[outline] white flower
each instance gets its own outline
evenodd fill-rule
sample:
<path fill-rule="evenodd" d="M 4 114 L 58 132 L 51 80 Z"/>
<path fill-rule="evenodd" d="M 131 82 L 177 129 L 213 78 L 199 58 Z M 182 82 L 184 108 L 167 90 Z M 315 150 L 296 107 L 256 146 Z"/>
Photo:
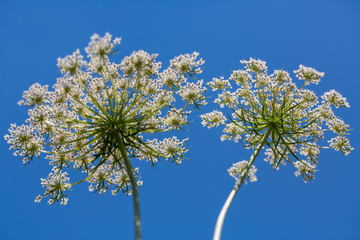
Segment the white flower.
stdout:
<path fill-rule="evenodd" d="M 267 75 L 267 67 L 265 62 L 251 58 L 249 61 L 239 61 L 245 65 L 245 70 L 234 70 L 228 80 L 215 78 L 208 85 L 214 89 L 221 91 L 214 102 L 219 104 L 221 108 L 227 107 L 231 110 L 229 114 L 231 123 L 227 123 L 223 113 L 219 111 L 215 111 L 201 115 L 203 125 L 209 128 L 224 125 L 224 134 L 219 138 L 223 140 L 243 141 L 246 148 L 260 149 L 264 146 L 268 147 L 265 152 L 266 156 L 265 161 L 269 162 L 276 171 L 280 164 L 291 163 L 297 168 L 297 176 L 301 173 L 305 181 L 314 179 L 315 168 L 318 162 L 319 148 L 333 148 L 340 151 L 346 155 L 353 149 L 345 136 L 351 127 L 335 116 L 330 105 L 337 107 L 350 107 L 345 98 L 334 90 L 326 93 L 322 96 L 323 101 L 319 103 L 318 98 L 314 92 L 304 88 L 311 83 L 318 83 L 325 74 L 308 67 L 301 65 L 299 70 L 293 71 L 299 79 L 305 79 L 303 86 L 299 88 L 293 83 L 289 73 L 283 70 L 275 70 L 273 74 Z M 324 139 L 324 133 L 328 129 L 339 136 L 328 141 L 330 146 L 322 146 L 318 143 Z M 235 82 L 239 87 L 232 91 L 231 81 Z M 299 155 L 305 156 L 306 160 L 300 160 Z"/>
<path fill-rule="evenodd" d="M 344 135 L 345 134 L 349 131 L 349 125 L 344 123 L 345 122 L 339 119 L 335 118 L 334 119 L 328 120 L 326 123 L 326 124 L 331 131 L 332 129 L 332 131 L 340 136 Z"/>
<path fill-rule="evenodd" d="M 203 80 L 200 80 L 196 82 L 198 83 L 186 83 L 186 85 L 182 87 L 181 88 L 177 93 L 182 97 L 183 101 L 190 102 L 188 103 L 193 104 L 197 107 L 198 106 L 206 105 L 208 103 L 205 101 L 205 97 L 202 95 L 206 92 L 207 88 L 206 87 L 202 87 Z"/>
<path fill-rule="evenodd" d="M 178 164 L 182 162 L 182 155 L 187 152 L 188 149 L 185 149 L 183 146 L 186 142 L 189 139 L 185 139 L 181 141 L 178 140 L 176 136 L 175 136 L 171 138 L 166 138 L 162 141 L 160 141 L 159 146 L 159 148 L 161 152 L 164 156 L 166 160 L 173 158 L 176 163 Z M 181 152 L 181 155 L 178 153 Z"/>
<path fill-rule="evenodd" d="M 221 124 L 225 124 L 226 118 L 223 114 L 222 112 L 218 111 L 214 111 L 209 113 L 207 113 L 199 116 L 203 119 L 202 124 L 203 126 L 207 126 L 209 128 L 216 127 L 220 125 Z"/>
<path fill-rule="evenodd" d="M 121 69 L 124 73 L 128 74 L 132 74 L 135 70 L 139 71 L 143 70 L 144 71 L 149 71 L 153 74 L 156 74 L 158 70 L 161 66 L 161 63 L 155 63 L 155 58 L 156 58 L 158 54 L 154 54 L 150 56 L 150 55 L 142 50 L 138 51 L 139 52 L 134 51 L 129 57 L 125 57 L 122 62 L 121 65 Z"/>
<path fill-rule="evenodd" d="M 42 198 L 43 197 L 39 194 L 40 195 L 35 198 L 35 202 L 37 203 L 41 202 Z"/>
<path fill-rule="evenodd" d="M 343 136 L 338 136 L 328 141 L 330 143 L 330 147 L 332 147 L 337 151 L 341 150 L 340 151 L 344 154 L 347 155 L 355 148 L 352 148 L 348 139 Z"/>
<path fill-rule="evenodd" d="M 230 82 L 228 80 L 224 80 L 224 77 L 220 77 L 220 79 L 217 78 L 213 78 L 213 81 L 209 82 L 208 84 L 213 90 L 214 91 L 221 89 L 224 90 L 227 88 L 231 88 Z"/>
<path fill-rule="evenodd" d="M 316 172 L 315 167 L 317 167 L 313 165 L 309 162 L 304 160 L 300 161 L 298 161 L 294 163 L 294 165 L 297 169 L 297 171 L 295 171 L 295 175 L 296 177 L 300 175 L 301 174 L 305 183 L 307 183 L 309 179 L 311 181 L 315 179 L 314 174 Z"/>
<path fill-rule="evenodd" d="M 334 90 L 330 90 L 329 92 L 324 93 L 324 95 L 322 97 L 327 103 L 332 104 L 335 108 L 342 107 L 350 107 L 349 103 L 347 102 L 345 97 L 344 97 L 339 93 Z"/>
<path fill-rule="evenodd" d="M 98 34 L 94 34 L 91 38 L 91 40 L 88 47 L 85 48 L 86 53 L 88 53 L 87 57 L 91 59 L 97 58 L 100 59 L 107 59 L 109 54 L 111 54 L 115 51 L 113 51 L 115 44 L 119 44 L 120 43 L 119 38 L 116 38 L 112 44 L 111 41 L 112 36 L 108 33 L 107 32 L 103 38 L 100 38 Z"/>
<path fill-rule="evenodd" d="M 261 73 L 266 73 L 267 69 L 266 63 L 265 61 L 257 60 L 256 60 L 252 58 L 251 57 L 249 61 L 244 60 L 240 60 L 240 63 L 244 64 L 246 68 L 246 71 L 250 72 Z"/>
<path fill-rule="evenodd" d="M 64 58 L 60 58 L 60 57 L 57 59 L 58 63 L 57 65 L 62 73 L 69 74 L 76 74 L 82 67 L 86 65 L 86 61 L 83 60 L 83 56 L 81 54 L 80 56 L 80 51 L 78 48 L 72 55 L 68 55 Z"/>
<path fill-rule="evenodd" d="M 24 91 L 23 96 L 23 98 L 27 101 L 22 100 L 18 102 L 18 105 L 25 105 L 31 107 L 35 105 L 39 105 L 45 101 L 47 97 L 48 85 L 42 86 L 38 83 L 36 83 L 31 86 L 30 87 L 28 91 Z"/>
<path fill-rule="evenodd" d="M 197 61 L 196 60 L 199 54 L 198 52 L 193 52 L 193 54 L 188 54 L 180 55 L 174 59 L 170 60 L 170 66 L 174 68 L 177 71 L 184 74 L 188 74 L 191 76 L 194 74 L 201 73 L 202 71 L 200 67 L 198 67 L 202 65 L 206 62 L 201 58 Z"/>
<path fill-rule="evenodd" d="M 240 161 L 236 163 L 232 164 L 234 165 L 228 169 L 228 172 L 231 177 L 235 178 L 236 182 L 238 180 L 243 173 L 248 161 L 243 160 L 245 161 Z M 257 171 L 256 167 L 253 165 L 252 165 L 249 170 L 246 176 L 250 181 L 250 182 L 254 182 L 257 181 L 257 178 L 255 174 Z M 246 179 L 244 179 L 245 184 L 247 184 Z"/>
<path fill-rule="evenodd" d="M 215 99 L 214 102 L 219 104 L 221 108 L 224 108 L 225 106 L 232 107 L 234 105 L 238 104 L 237 94 L 236 93 L 232 93 L 228 91 L 223 91 L 223 93 L 222 94 L 218 94 L 218 98 Z"/>
<path fill-rule="evenodd" d="M 63 205 L 67 205 L 68 199 L 69 198 L 62 198 L 60 204 Z"/>
<path fill-rule="evenodd" d="M 324 75 L 324 72 L 319 72 L 312 68 L 303 66 L 304 65 L 299 65 L 299 69 L 295 71 L 294 69 L 294 72 L 299 79 L 305 79 L 305 85 L 310 85 L 308 84 L 313 83 L 318 84 L 320 81 L 320 77 L 321 79 Z"/>
<path fill-rule="evenodd" d="M 47 85 L 34 84 L 23 95 L 24 99 L 18 104 L 29 106 L 27 125 L 18 126 L 12 124 L 5 139 L 16 156 L 20 156 L 25 165 L 43 153 L 53 169 L 47 178 L 42 178 L 41 183 L 46 192 L 34 200 L 38 202 L 44 197 L 50 197 L 49 204 L 59 202 L 65 206 L 69 200 L 65 194 L 73 185 L 86 181 L 90 183 L 89 191 L 103 193 L 111 189 L 113 195 L 122 192 L 130 196 L 141 183 L 139 170 L 131 165 L 129 158 L 149 161 L 153 166 L 162 159 L 179 164 L 185 159 L 184 154 L 189 150 L 185 146 L 187 139 L 179 140 L 175 136 L 158 141 L 148 139 L 151 134 L 182 129 L 189 124 L 187 117 L 191 112 L 186 110 L 188 106 L 198 107 L 206 104 L 204 95 L 206 88 L 202 86 L 203 80 L 188 81 L 188 77 L 194 78 L 195 74 L 202 72 L 200 66 L 205 62 L 201 59 L 197 61 L 198 53 L 181 55 L 172 60 L 168 68 L 160 73 L 161 63 L 156 61 L 157 54 L 149 54 L 142 50 L 133 52 L 130 56 L 126 56 L 120 64 L 110 62 L 110 56 L 118 51 L 114 48 L 122 40 L 116 37 L 112 42 L 112 36 L 107 32 L 104 37 L 94 34 L 85 50 L 90 61 L 86 62 L 78 49 L 71 55 L 58 59 L 58 66 L 63 76 L 59 78 L 53 86 L 53 91 L 49 90 Z M 83 180 L 71 184 L 64 168 L 74 168 L 85 175 Z M 185 103 L 176 108 L 176 93 L 180 96 Z"/>
<path fill-rule="evenodd" d="M 64 191 L 69 190 L 70 190 L 71 186 L 69 183 L 69 177 L 67 177 L 67 172 L 61 172 L 59 168 L 55 167 L 54 166 L 51 173 L 50 171 L 50 173 L 46 179 L 41 178 L 41 184 L 44 189 L 45 187 L 45 190 L 44 195 L 40 196 L 40 194 L 36 199 L 39 203 L 42 197 L 46 196 L 50 197 L 49 202 L 48 200 L 49 206 L 57 201 L 61 200 L 61 205 L 66 205 L 68 200 L 67 201 L 66 195 L 63 194 Z"/>
<path fill-rule="evenodd" d="M 238 142 L 239 139 L 241 139 L 241 132 L 245 131 L 244 130 L 239 124 L 241 124 L 242 123 L 236 124 L 232 122 L 228 124 L 226 124 L 226 126 L 223 130 L 224 133 L 227 133 L 221 136 L 221 141 L 228 140 L 233 140 L 234 142 Z"/>

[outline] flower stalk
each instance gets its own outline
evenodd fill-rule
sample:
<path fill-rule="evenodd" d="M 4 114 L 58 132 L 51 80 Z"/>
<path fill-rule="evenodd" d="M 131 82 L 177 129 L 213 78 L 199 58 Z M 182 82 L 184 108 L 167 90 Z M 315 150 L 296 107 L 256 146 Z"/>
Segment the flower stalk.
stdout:
<path fill-rule="evenodd" d="M 248 173 L 256 158 L 265 144 L 267 140 L 267 139 L 271 133 L 272 129 L 270 126 L 266 131 L 263 137 L 258 145 L 254 150 L 254 151 L 242 172 L 233 189 L 230 193 L 226 201 L 221 210 L 216 223 L 213 240 L 220 240 L 221 238 L 221 234 L 224 221 L 227 213 L 237 193 L 245 179 L 248 174 Z"/>
<path fill-rule="evenodd" d="M 139 197 L 135 175 L 134 177 L 132 166 L 126 150 L 122 139 L 120 135 L 116 133 L 116 140 L 123 159 L 126 167 L 126 171 L 128 174 L 133 191 L 133 196 L 134 216 L 135 237 L 136 240 L 141 240 L 141 231 L 140 210 Z"/>

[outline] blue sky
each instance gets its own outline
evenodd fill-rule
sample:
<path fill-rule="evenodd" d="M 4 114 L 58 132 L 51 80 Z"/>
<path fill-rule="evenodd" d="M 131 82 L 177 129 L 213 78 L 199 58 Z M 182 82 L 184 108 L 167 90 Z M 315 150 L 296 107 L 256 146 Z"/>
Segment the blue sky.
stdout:
<path fill-rule="evenodd" d="M 204 71 L 199 77 L 208 82 L 214 77 L 229 77 L 232 70 L 241 69 L 240 59 L 259 58 L 267 62 L 270 71 L 283 68 L 291 72 L 302 64 L 326 73 L 320 84 L 309 86 L 319 95 L 328 90 L 335 89 L 345 96 L 351 105 L 351 109 L 336 109 L 335 113 L 353 128 L 350 142 L 355 149 L 348 157 L 332 150 L 322 150 L 319 159 L 319 165 L 314 182 L 305 184 L 302 179 L 294 177 L 294 168 L 288 165 L 275 172 L 264 160 L 264 153 L 256 161 L 258 181 L 242 187 L 233 204 L 225 221 L 222 239 L 360 239 L 360 182 L 358 150 L 360 146 L 358 119 L 359 115 L 360 15 L 360 1 L 350 1 L 174 1 L 13 1 L 3 0 L 0 4 L 0 56 L 1 88 L 0 101 L 2 112 L 0 120 L 0 135 L 5 135 L 11 123 L 22 124 L 27 116 L 27 108 L 17 106 L 23 91 L 35 82 L 52 86 L 60 75 L 55 59 L 69 55 L 78 48 L 83 52 L 92 34 L 97 33 L 102 36 L 108 31 L 115 37 L 122 37 L 122 50 L 112 60 L 119 63 L 123 57 L 141 49 L 151 53 L 159 53 L 158 58 L 166 68 L 169 60 L 180 54 L 198 51 L 201 57 L 206 61 Z M 186 132 L 179 133 L 179 138 L 189 137 L 188 146 L 192 147 L 180 167 L 163 161 L 153 170 L 148 163 L 133 160 L 133 166 L 139 166 L 144 184 L 140 192 L 141 214 L 144 240 L 181 239 L 211 239 L 217 216 L 235 181 L 225 171 L 235 162 L 248 159 L 252 155 L 239 144 L 219 141 L 222 129 L 207 129 L 201 126 L 200 112 L 194 112 L 190 115 L 193 120 Z M 119 194 L 114 197 L 106 193 L 101 195 L 88 193 L 87 184 L 75 186 L 67 206 L 54 205 L 49 207 L 46 202 L 34 203 L 34 198 L 43 191 L 40 184 L 40 178 L 46 177 L 50 171 L 50 167 L 45 159 L 37 160 L 25 167 L 21 167 L 21 162 L 8 150 L 8 146 L 4 140 L 0 145 L 2 164 L 0 171 L 0 239 L 113 239 L 133 239 L 132 198 Z M 218 108 L 212 101 L 216 94 L 208 90 L 207 96 L 213 96 L 203 111 L 207 112 Z"/>

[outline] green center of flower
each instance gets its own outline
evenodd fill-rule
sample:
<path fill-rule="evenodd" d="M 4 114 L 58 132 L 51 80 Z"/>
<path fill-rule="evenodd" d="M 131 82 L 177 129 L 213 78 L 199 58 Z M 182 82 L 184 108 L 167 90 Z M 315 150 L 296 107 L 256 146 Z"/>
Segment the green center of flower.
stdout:
<path fill-rule="evenodd" d="M 275 120 L 271 120 L 269 121 L 268 121 L 267 125 L 269 129 L 274 130 L 277 128 L 278 128 L 278 122 Z"/>

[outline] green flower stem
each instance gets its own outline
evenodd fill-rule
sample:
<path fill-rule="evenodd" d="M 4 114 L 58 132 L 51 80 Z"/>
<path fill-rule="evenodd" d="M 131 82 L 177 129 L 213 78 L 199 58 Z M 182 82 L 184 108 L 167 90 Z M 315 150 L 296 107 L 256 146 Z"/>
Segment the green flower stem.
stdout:
<path fill-rule="evenodd" d="M 244 169 L 240 177 L 236 183 L 233 189 L 229 195 L 226 201 L 221 210 L 216 223 L 214 235 L 213 240 L 220 240 L 223 224 L 228 210 L 232 202 L 241 186 L 244 181 L 244 180 L 247 175 L 249 170 L 265 143 L 266 143 L 267 139 L 272 131 L 272 127 L 269 127 L 265 133 L 259 144 L 255 149 L 250 159 Z"/>
<path fill-rule="evenodd" d="M 133 194 L 134 214 L 135 235 L 135 239 L 137 240 L 141 240 L 141 231 L 140 212 L 139 202 L 138 187 L 135 178 L 132 171 L 132 167 L 126 150 L 122 139 L 121 138 L 119 134 L 116 134 L 117 143 L 124 161 L 128 175 L 129 176 Z"/>

